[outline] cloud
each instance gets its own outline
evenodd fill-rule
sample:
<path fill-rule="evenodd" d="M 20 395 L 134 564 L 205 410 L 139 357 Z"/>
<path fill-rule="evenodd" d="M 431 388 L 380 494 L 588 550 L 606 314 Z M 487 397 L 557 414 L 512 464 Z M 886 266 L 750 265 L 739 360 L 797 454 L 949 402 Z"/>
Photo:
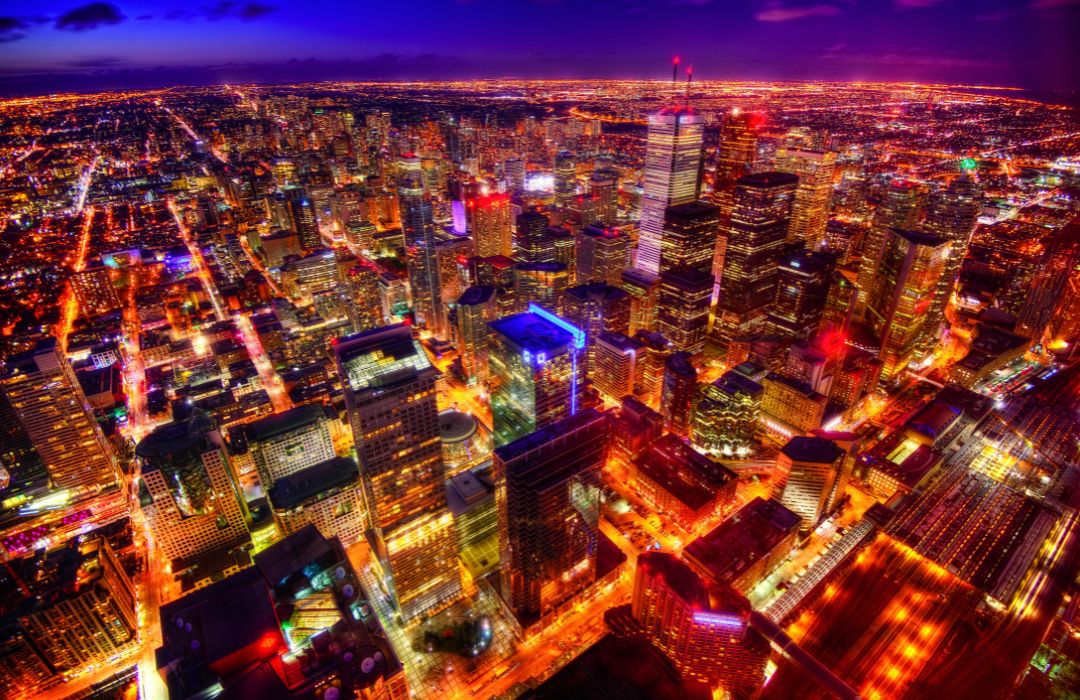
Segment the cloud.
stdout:
<path fill-rule="evenodd" d="M 56 20 L 55 27 L 62 30 L 75 31 L 84 31 L 94 29 L 103 26 L 119 24 L 127 18 L 114 4 L 103 2 L 95 2 L 72 9 L 63 14 Z"/>
<path fill-rule="evenodd" d="M 14 17 L 0 17 L 0 43 L 15 41 L 26 36 L 25 30 L 29 28 L 29 23 L 22 19 Z"/>
<path fill-rule="evenodd" d="M 935 6 L 941 3 L 944 0 L 894 0 L 894 4 L 897 8 L 904 9 L 923 9 Z"/>
<path fill-rule="evenodd" d="M 275 7 L 258 2 L 235 2 L 231 0 L 223 0 L 215 5 L 202 9 L 205 18 L 213 20 L 234 18 L 244 20 L 253 20 L 275 11 Z"/>
<path fill-rule="evenodd" d="M 1033 0 L 1030 5 L 1032 9 L 1045 11 L 1048 10 L 1056 10 L 1077 5 L 1080 5 L 1080 0 Z"/>
<path fill-rule="evenodd" d="M 755 13 L 755 20 L 763 22 L 785 22 L 817 17 L 828 17 L 837 15 L 841 12 L 836 6 L 825 4 L 818 4 L 806 6 L 786 6 L 773 4 Z"/>

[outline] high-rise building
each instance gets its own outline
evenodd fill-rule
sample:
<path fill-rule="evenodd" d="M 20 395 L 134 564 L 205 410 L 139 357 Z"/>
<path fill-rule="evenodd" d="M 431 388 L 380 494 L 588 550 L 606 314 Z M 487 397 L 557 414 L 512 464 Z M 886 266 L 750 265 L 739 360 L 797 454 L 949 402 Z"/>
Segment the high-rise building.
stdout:
<path fill-rule="evenodd" d="M 672 353 L 665 361 L 660 402 L 660 412 L 664 417 L 668 431 L 684 437 L 689 436 L 691 415 L 697 386 L 697 370 L 694 365 L 690 353 L 682 351 Z"/>
<path fill-rule="evenodd" d="M 47 339 L 38 344 L 34 349 L 8 357 L 0 374 L 0 389 L 47 470 L 52 487 L 67 490 L 70 499 L 93 494 L 118 484 L 116 455 L 99 428 L 78 380 L 54 339 Z"/>
<path fill-rule="evenodd" d="M 949 254 L 949 242 L 932 234 L 894 229 L 889 232 L 883 249 L 881 263 L 872 280 L 873 284 L 867 295 L 866 321 L 880 341 L 879 359 L 883 362 L 881 381 L 890 384 L 918 357 L 917 352 L 930 319 L 929 313 L 943 269 Z"/>
<path fill-rule="evenodd" d="M 453 601 L 460 594 L 461 581 L 456 563 L 456 547 L 452 516 L 446 505 L 445 479 L 436 400 L 436 382 L 439 374 L 407 325 L 395 325 L 347 337 L 334 347 L 359 460 L 369 532 L 367 536 L 384 581 L 402 617 L 407 620 Z"/>
<path fill-rule="evenodd" d="M 586 333 L 586 351 L 584 369 L 587 376 L 592 377 L 595 360 L 595 342 L 601 332 L 626 333 L 629 328 L 630 306 L 630 296 L 619 288 L 601 282 L 597 283 L 579 285 L 566 290 L 563 299 L 563 317 Z"/>
<path fill-rule="evenodd" d="M 121 308 L 121 302 L 109 272 L 109 268 L 103 265 L 94 265 L 73 273 L 70 279 L 71 287 L 80 308 L 86 316 L 91 317 L 117 310 Z"/>
<path fill-rule="evenodd" d="M 365 258 L 359 258 L 356 264 L 344 270 L 342 290 L 346 297 L 346 310 L 354 332 L 359 332 L 383 326 L 385 322 L 379 291 L 380 272 L 374 263 Z"/>
<path fill-rule="evenodd" d="M 141 507 L 155 542 L 170 561 L 174 574 L 195 565 L 201 557 L 240 548 L 251 542 L 241 496 L 220 434 L 206 414 L 196 411 L 188 420 L 161 425 L 137 444 L 135 454 L 141 465 L 139 496 Z"/>
<path fill-rule="evenodd" d="M 354 459 L 345 457 L 335 457 L 277 479 L 267 493 L 274 520 L 281 534 L 286 536 L 299 531 L 309 524 L 316 526 L 319 532 L 325 536 L 338 538 L 344 546 L 349 546 L 363 539 L 365 528 L 359 471 Z"/>
<path fill-rule="evenodd" d="M 777 478 L 774 484 L 773 497 L 802 518 L 802 530 L 813 530 L 821 520 L 831 513 L 844 493 L 847 477 L 845 470 L 848 464 L 845 451 L 834 441 L 821 437 L 794 436 L 786 443 L 777 456 Z"/>
<path fill-rule="evenodd" d="M 710 274 L 720 225 L 720 209 L 714 205 L 701 201 L 695 201 L 683 204 L 673 205 L 665 210 L 661 248 L 660 273 L 678 269 L 691 269 Z"/>
<path fill-rule="evenodd" d="M 606 227 L 614 227 L 618 222 L 618 175 L 614 170 L 606 168 L 598 168 L 592 174 L 589 181 L 589 192 L 595 207 L 595 221 Z M 584 224 L 595 223 L 583 221 Z"/>
<path fill-rule="evenodd" d="M 561 310 L 565 291 L 570 285 L 569 268 L 564 263 L 552 262 L 527 263 L 523 262 L 513 265 L 513 300 L 516 308 L 522 309 L 533 303 L 543 306 L 557 313 Z"/>
<path fill-rule="evenodd" d="M 469 285 L 468 262 L 473 246 L 472 240 L 466 236 L 453 234 L 439 238 L 436 242 L 436 260 L 440 290 L 440 295 L 447 305 L 451 305 L 464 291 Z"/>
<path fill-rule="evenodd" d="M 641 367 L 640 372 L 640 385 L 638 395 L 646 404 L 654 408 L 660 407 L 666 362 L 673 349 L 671 343 L 661 333 L 654 331 L 638 330 L 633 337 L 642 344 L 642 352 L 639 358 Z"/>
<path fill-rule="evenodd" d="M 557 207 L 568 207 L 576 195 L 576 164 L 574 154 L 569 151 L 560 151 L 554 157 L 554 202 Z"/>
<path fill-rule="evenodd" d="M 569 280 L 576 280 L 576 237 L 569 229 L 563 226 L 548 226 L 547 235 L 553 249 L 554 261 L 567 266 Z"/>
<path fill-rule="evenodd" d="M 762 331 L 766 324 L 766 314 L 776 295 L 777 263 L 786 239 L 790 213 L 798 177 L 787 173 L 767 172 L 745 176 L 736 182 L 731 217 L 722 235 L 725 249 L 723 267 L 714 313 L 713 334 L 725 347 L 735 340 Z"/>
<path fill-rule="evenodd" d="M 29 434 L 23 426 L 9 399 L 6 391 L 0 386 L 0 493 L 4 497 L 0 504 L 0 517 L 6 516 L 10 512 L 16 512 L 20 504 L 34 497 L 47 494 L 49 489 L 49 473 Z"/>
<path fill-rule="evenodd" d="M 945 320 L 944 313 L 958 281 L 961 265 L 967 254 L 968 246 L 982 208 L 981 190 L 973 177 L 966 173 L 953 180 L 945 191 L 938 194 L 929 207 L 923 229 L 949 242 L 950 247 L 929 312 L 929 317 L 920 350 L 921 357 L 929 356 L 938 344 L 941 327 Z"/>
<path fill-rule="evenodd" d="M 1080 222 L 1073 222 L 1044 239 L 1042 243 L 1043 251 L 1040 262 L 1019 313 L 1016 332 L 1037 342 L 1041 342 L 1050 326 L 1053 315 L 1067 291 L 1071 276 L 1080 263 Z"/>
<path fill-rule="evenodd" d="M 703 352 L 708 331 L 709 307 L 713 289 L 713 276 L 707 272 L 689 268 L 680 268 L 661 272 L 657 327 L 675 348 L 699 357 Z"/>
<path fill-rule="evenodd" d="M 640 383 L 640 373 L 641 367 L 638 361 L 638 356 L 642 349 L 641 343 L 622 333 L 605 332 L 599 334 L 594 343 L 595 354 L 594 367 L 591 376 L 594 385 L 599 392 L 613 402 L 618 402 L 625 396 L 635 394 Z"/>
<path fill-rule="evenodd" d="M 633 462 L 631 473 L 635 490 L 652 509 L 663 514 L 688 533 L 700 533 L 709 529 L 730 510 L 737 501 L 737 475 L 719 462 L 697 451 L 683 438 L 672 432 L 656 440 Z"/>
<path fill-rule="evenodd" d="M 815 252 L 800 252 L 793 255 L 785 256 L 778 265 L 776 295 L 774 303 L 769 314 L 769 325 L 773 332 L 784 337 L 800 340 L 808 340 L 819 330 L 827 300 L 834 269 L 832 255 Z"/>
<path fill-rule="evenodd" d="M 424 190 L 420 157 L 408 156 L 399 161 L 398 202 L 400 209 L 413 309 L 417 324 L 443 337 L 447 336 L 446 313 L 441 295 L 436 256 L 436 238 L 431 204 Z"/>
<path fill-rule="evenodd" d="M 528 311 L 491 322 L 492 337 L 489 356 L 489 367 L 492 383 L 491 404 L 496 445 L 504 445 L 577 413 L 584 379 L 585 332 L 533 303 Z"/>
<path fill-rule="evenodd" d="M 245 440 L 264 492 L 269 491 L 278 480 L 334 458 L 335 452 L 329 426 L 330 418 L 322 404 L 311 404 L 298 407 L 262 418 L 240 428 Z"/>
<path fill-rule="evenodd" d="M 461 353 L 462 371 L 469 385 L 486 381 L 488 374 L 488 339 L 490 331 L 488 323 L 497 317 L 498 308 L 496 302 L 497 291 L 494 286 L 469 286 L 457 301 L 456 314 L 458 337 Z"/>
<path fill-rule="evenodd" d="M 504 161 L 504 172 L 507 188 L 511 193 L 518 194 L 525 192 L 525 179 L 526 165 L 525 161 L 519 158 L 512 158 Z"/>
<path fill-rule="evenodd" d="M 818 250 L 824 238 L 829 217 L 832 198 L 833 176 L 836 157 L 831 151 L 812 150 L 796 147 L 782 147 L 776 154 L 775 166 L 777 170 L 796 174 L 799 179 L 795 194 L 787 237 L 788 241 L 803 241 L 808 250 Z"/>
<path fill-rule="evenodd" d="M 650 331 L 655 330 L 659 302 L 660 284 L 659 276 L 644 271 L 638 268 L 631 268 L 622 273 L 619 284 L 631 297 L 631 309 L 630 334 L 635 334 L 639 331 Z"/>
<path fill-rule="evenodd" d="M 914 184 L 908 181 L 898 179 L 891 182 L 875 212 L 869 229 L 862 245 L 857 287 L 859 292 L 859 302 L 856 315 L 862 319 L 870 292 L 879 273 L 890 231 L 897 228 L 907 230 L 915 224 L 919 208 L 919 194 Z"/>
<path fill-rule="evenodd" d="M 601 282 L 615 286 L 619 285 L 623 274 L 630 266 L 630 246 L 628 237 L 622 230 L 592 224 L 582 228 L 575 234 L 576 252 L 576 279 L 578 283 Z"/>
<path fill-rule="evenodd" d="M 520 262 L 530 263 L 555 262 L 554 245 L 547 233 L 550 222 L 547 216 L 533 208 L 523 212 L 516 217 L 514 241 L 514 255 Z"/>
<path fill-rule="evenodd" d="M 638 557 L 630 614 L 635 623 L 632 629 L 662 651 L 684 676 L 728 691 L 732 697 L 749 697 L 763 684 L 770 648 L 768 641 L 748 624 L 752 607 L 745 597 L 727 586 L 709 585 L 686 564 L 670 553 L 648 552 Z"/>
<path fill-rule="evenodd" d="M 735 107 L 726 117 L 721 128 L 719 146 L 715 166 L 716 183 L 713 189 L 720 191 L 733 188 L 738 179 L 750 173 L 756 154 L 757 138 L 753 123 L 753 115 Z"/>
<path fill-rule="evenodd" d="M 699 388 L 691 419 L 691 440 L 696 447 L 709 454 L 728 456 L 746 454 L 752 448 L 757 431 L 763 392 L 762 386 L 738 371 L 730 370 L 710 384 L 704 384 Z"/>
<path fill-rule="evenodd" d="M 689 108 L 673 107 L 650 114 L 643 180 L 643 189 L 639 239 L 635 266 L 653 274 L 659 274 L 665 210 L 671 205 L 688 203 L 697 199 L 700 189 L 700 174 L 703 132 L 702 118 Z"/>
<path fill-rule="evenodd" d="M 496 449 L 494 463 L 495 494 L 499 520 L 501 584 L 502 596 L 524 629 L 551 614 L 595 580 L 600 501 L 601 471 L 607 456 L 610 426 L 606 415 L 590 408 L 563 418 Z"/>
<path fill-rule="evenodd" d="M 488 257 L 500 255 L 508 257 L 513 256 L 513 218 L 511 204 L 509 195 L 499 193 L 468 200 L 468 212 L 471 216 L 471 231 L 475 246 L 475 254 L 482 257 Z"/>
<path fill-rule="evenodd" d="M 319 228 L 318 221 L 313 201 L 303 189 L 298 187 L 287 187 L 284 191 L 287 198 L 290 228 L 297 234 L 302 248 L 306 251 L 314 251 L 324 246 Z"/>

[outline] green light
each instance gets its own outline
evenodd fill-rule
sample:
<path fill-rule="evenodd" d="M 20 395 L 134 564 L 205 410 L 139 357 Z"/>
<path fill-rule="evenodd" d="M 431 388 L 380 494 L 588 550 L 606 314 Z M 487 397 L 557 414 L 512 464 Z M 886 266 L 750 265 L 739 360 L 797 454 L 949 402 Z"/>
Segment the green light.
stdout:
<path fill-rule="evenodd" d="M 974 170 L 977 166 L 977 161 L 972 158 L 964 158 L 960 163 L 961 168 L 965 170 Z"/>

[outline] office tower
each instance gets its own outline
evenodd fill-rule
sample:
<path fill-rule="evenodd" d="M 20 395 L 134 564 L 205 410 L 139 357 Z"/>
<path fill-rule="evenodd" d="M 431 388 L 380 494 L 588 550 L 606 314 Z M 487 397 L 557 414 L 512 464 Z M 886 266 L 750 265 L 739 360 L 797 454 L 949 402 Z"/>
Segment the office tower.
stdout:
<path fill-rule="evenodd" d="M 641 383 L 638 395 L 647 405 L 657 408 L 660 404 L 667 358 L 673 350 L 672 345 L 661 333 L 654 331 L 638 330 L 633 337 L 642 344 L 643 350 L 640 358 L 641 370 L 640 368 Z"/>
<path fill-rule="evenodd" d="M 767 311 L 775 299 L 777 262 L 785 242 L 797 177 L 787 173 L 767 172 L 745 176 L 737 181 L 734 192 L 732 213 L 723 235 L 724 255 L 723 270 L 714 312 L 713 335 L 725 346 L 738 339 L 764 331 Z"/>
<path fill-rule="evenodd" d="M 301 406 L 262 418 L 239 428 L 245 440 L 264 492 L 269 491 L 278 480 L 332 459 L 335 455 L 329 424 L 331 419 L 321 404 Z"/>
<path fill-rule="evenodd" d="M 618 174 L 613 170 L 606 168 L 598 168 L 591 174 L 589 182 L 589 192 L 595 208 L 595 221 L 606 227 L 614 227 L 618 222 Z M 594 223 L 583 220 L 583 224 Z"/>
<path fill-rule="evenodd" d="M 756 154 L 757 138 L 753 123 L 753 115 L 735 107 L 726 117 L 721 128 L 719 146 L 715 166 L 716 183 L 714 189 L 720 191 L 733 188 L 737 180 L 750 173 Z"/>
<path fill-rule="evenodd" d="M 1080 264 L 1076 264 L 1069 274 L 1058 298 L 1058 302 L 1044 333 L 1046 349 L 1069 357 L 1074 356 L 1080 343 Z M 1080 225 L 1073 224 L 1074 234 L 1080 236 Z"/>
<path fill-rule="evenodd" d="M 299 531 L 308 525 L 314 525 L 323 536 L 338 538 L 344 546 L 349 546 L 363 539 L 365 529 L 360 475 L 355 460 L 345 457 L 334 457 L 279 478 L 266 490 L 274 520 L 280 532 L 286 536 Z"/>
<path fill-rule="evenodd" d="M 659 270 L 661 274 L 667 271 L 679 269 L 687 270 L 691 269 L 710 274 L 720 225 L 720 209 L 701 200 L 688 203 L 670 206 L 665 210 Z"/>
<path fill-rule="evenodd" d="M 1052 321 L 1054 312 L 1068 295 L 1070 277 L 1080 263 L 1080 222 L 1074 221 L 1043 239 L 1040 261 L 1021 307 L 1015 332 L 1038 342 L 1042 342 Z"/>
<path fill-rule="evenodd" d="M 576 164 L 574 154 L 568 151 L 560 151 L 554 157 L 554 202 L 556 207 L 568 207 L 575 197 L 576 193 Z"/>
<path fill-rule="evenodd" d="M 713 276 L 707 272 L 686 268 L 661 272 L 657 328 L 672 344 L 674 348 L 699 356 L 703 353 L 708 332 L 709 308 L 713 287 Z"/>
<path fill-rule="evenodd" d="M 350 249 L 356 252 L 369 252 L 374 250 L 374 240 L 378 230 L 376 226 L 365 218 L 355 217 L 351 217 L 345 227 L 345 240 Z"/>
<path fill-rule="evenodd" d="M 468 287 L 457 301 L 456 316 L 463 375 L 469 385 L 486 381 L 488 374 L 488 352 L 489 322 L 498 317 L 498 307 L 496 301 L 497 291 L 495 287 L 485 285 Z"/>
<path fill-rule="evenodd" d="M 949 242 L 950 247 L 929 312 L 929 318 L 919 352 L 921 359 L 930 357 L 940 338 L 941 328 L 945 321 L 945 310 L 956 287 L 962 263 L 967 254 L 968 246 L 982 208 L 981 190 L 973 177 L 965 173 L 952 181 L 947 188 L 932 200 L 922 229 Z"/>
<path fill-rule="evenodd" d="M 424 192 L 420 160 L 417 156 L 408 156 L 399 161 L 399 180 L 398 193 L 413 310 L 417 325 L 427 328 L 440 337 L 446 337 L 446 314 L 441 295 L 436 258 L 436 242 L 431 203 Z"/>
<path fill-rule="evenodd" d="M 609 400 L 615 402 L 620 401 L 624 396 L 636 394 L 639 383 L 639 376 L 641 368 L 637 360 L 642 348 L 641 343 L 620 332 L 614 333 L 604 331 L 597 336 L 594 343 L 595 357 L 591 378 L 596 389 Z"/>
<path fill-rule="evenodd" d="M 833 178 L 836 156 L 833 152 L 793 147 L 782 147 L 777 151 L 775 163 L 776 170 L 797 175 L 799 179 L 795 194 L 787 237 L 788 241 L 802 241 L 808 250 L 816 250 L 821 247 L 830 213 L 832 197 Z"/>
<path fill-rule="evenodd" d="M 189 419 L 160 426 L 138 443 L 134 452 L 142 467 L 139 488 L 140 505 L 155 542 L 170 561 L 174 574 L 195 564 L 201 557 L 242 547 L 251 543 L 240 496 L 220 433 L 206 414 L 196 410 Z"/>
<path fill-rule="evenodd" d="M 745 597 L 727 586 L 709 585 L 687 565 L 671 553 L 647 552 L 638 557 L 630 615 L 634 622 L 632 629 L 664 653 L 683 676 L 705 683 L 711 687 L 722 687 L 734 697 L 749 697 L 762 685 L 770 650 L 769 642 L 748 624 L 752 607 Z"/>
<path fill-rule="evenodd" d="M 475 245 L 475 254 L 480 257 L 501 256 L 511 257 L 513 253 L 513 219 L 510 195 L 497 193 L 484 197 L 479 197 L 468 200 L 468 212 L 471 216 L 471 232 Z"/>
<path fill-rule="evenodd" d="M 635 334 L 639 331 L 649 331 L 655 329 L 659 302 L 660 284 L 659 276 L 636 268 L 632 268 L 622 272 L 620 279 L 619 286 L 631 296 L 630 334 Z"/>
<path fill-rule="evenodd" d="M 551 243 L 555 262 L 565 264 L 568 270 L 569 279 L 576 280 L 576 237 L 570 230 L 563 226 L 548 226 L 547 235 Z"/>
<path fill-rule="evenodd" d="M 631 255 L 629 238 L 622 230 L 591 224 L 576 232 L 576 279 L 579 284 L 591 282 L 602 282 L 615 286 L 619 285 L 623 272 L 629 268 Z"/>
<path fill-rule="evenodd" d="M 309 252 L 302 257 L 288 259 L 281 265 L 281 286 L 289 297 L 302 303 L 308 303 L 319 293 L 338 289 L 338 265 L 333 251 L 324 248 L 319 250 Z"/>
<path fill-rule="evenodd" d="M 448 305 L 458 298 L 469 285 L 468 262 L 473 246 L 472 240 L 466 236 L 450 234 L 450 236 L 442 238 L 436 241 L 436 258 L 441 298 L 445 300 Z"/>
<path fill-rule="evenodd" d="M 453 514 L 457 536 L 459 558 L 473 580 L 497 570 L 499 565 L 498 511 L 495 500 L 495 486 L 493 480 L 493 466 L 489 466 L 473 471 L 466 470 L 447 480 L 448 503 Z"/>
<path fill-rule="evenodd" d="M 92 317 L 121 309 L 121 302 L 111 278 L 108 268 L 103 265 L 96 265 L 74 272 L 70 279 L 72 290 L 80 308 L 86 316 Z"/>
<path fill-rule="evenodd" d="M 590 408 L 562 418 L 496 449 L 494 464 L 500 543 L 500 580 L 503 599 L 525 629 L 552 614 L 595 580 L 601 470 L 607 456 L 610 426 L 606 415 Z"/>
<path fill-rule="evenodd" d="M 70 500 L 97 493 L 118 484 L 116 457 L 94 418 L 79 382 L 54 339 L 42 340 L 34 349 L 7 357 L 0 379 L 0 386 L 11 408 L 47 470 L 53 488 L 67 490 Z M 6 443 L 3 447 L 5 452 L 9 449 Z"/>
<path fill-rule="evenodd" d="M 354 332 L 360 332 L 385 325 L 385 318 L 380 298 L 379 283 L 381 273 L 375 264 L 366 258 L 358 258 L 356 264 L 345 270 L 342 291 L 346 298 L 346 311 Z"/>
<path fill-rule="evenodd" d="M 335 355 L 357 451 L 367 515 L 368 539 L 384 582 L 403 619 L 408 620 L 454 600 L 460 593 L 460 579 L 455 559 L 456 548 L 452 517 L 447 507 L 435 385 L 439 374 L 407 325 L 399 324 L 343 338 L 335 345 Z"/>
<path fill-rule="evenodd" d="M 618 410 L 610 413 L 612 423 L 611 442 L 608 465 L 618 469 L 612 476 L 624 480 L 628 479 L 632 462 L 665 433 L 663 416 L 658 412 L 651 409 L 634 396 L 624 396 L 621 400 Z"/>
<path fill-rule="evenodd" d="M 728 512 L 736 502 L 737 475 L 717 461 L 695 450 L 683 437 L 670 433 L 659 438 L 646 448 L 632 464 L 631 475 L 635 490 L 650 508 L 662 514 L 688 533 L 698 533 L 706 531 Z"/>
<path fill-rule="evenodd" d="M 525 176 L 526 166 L 525 161 L 518 158 L 504 160 L 504 174 L 507 187 L 510 192 L 517 194 L 525 192 Z"/>
<path fill-rule="evenodd" d="M 839 343 L 838 349 L 843 350 L 842 345 L 848 334 L 856 309 L 859 294 L 857 286 L 858 272 L 854 266 L 836 267 L 830 276 L 829 284 L 818 333 L 821 343 L 830 348 Z"/>
<path fill-rule="evenodd" d="M 48 495 L 49 491 L 49 474 L 45 464 L 34 446 L 29 434 L 20 422 L 17 414 L 11 404 L 6 392 L 0 387 L 0 493 L 4 497 L 0 504 L 0 519 L 18 511 L 19 506 L 36 497 Z"/>
<path fill-rule="evenodd" d="M 692 202 L 698 198 L 703 132 L 702 118 L 689 108 L 665 108 L 649 115 L 648 136 L 645 163 L 639 240 L 635 266 L 653 274 L 659 274 L 664 213 L 668 206 Z"/>
<path fill-rule="evenodd" d="M 726 456 L 747 454 L 753 445 L 762 403 L 763 387 L 740 372 L 731 369 L 712 383 L 703 385 L 699 388 L 691 419 L 691 444 L 707 453 Z"/>
<path fill-rule="evenodd" d="M 910 229 L 917 219 L 919 206 L 918 192 L 914 184 L 903 180 L 893 180 L 883 194 L 883 198 L 875 212 L 868 232 L 862 246 L 857 287 L 859 291 L 859 303 L 856 313 L 857 319 L 864 317 L 869 294 L 880 271 L 886 244 L 893 229 Z"/>
<path fill-rule="evenodd" d="M 515 308 L 522 309 L 534 303 L 558 313 L 561 309 L 565 290 L 570 286 L 569 271 L 565 264 L 554 262 L 542 262 L 538 263 L 517 263 L 513 268 L 513 299 Z"/>
<path fill-rule="evenodd" d="M 303 189 L 298 187 L 288 187 L 284 190 L 286 194 L 290 221 L 290 227 L 298 236 L 302 248 L 306 251 L 316 250 L 324 246 L 320 232 L 314 204 L 311 199 Z"/>
<path fill-rule="evenodd" d="M 595 341 L 601 332 L 625 333 L 629 330 L 630 300 L 629 294 L 618 288 L 604 283 L 593 283 L 575 286 L 565 291 L 563 298 L 563 316 L 576 327 L 585 332 L 586 340 L 586 351 L 584 369 L 587 377 L 593 376 L 592 369 L 595 363 Z"/>
<path fill-rule="evenodd" d="M 668 431 L 684 437 L 688 436 L 690 431 L 690 421 L 697 385 L 697 370 L 693 364 L 691 354 L 686 352 L 673 352 L 665 360 L 660 401 L 660 412 L 664 417 Z"/>
<path fill-rule="evenodd" d="M 876 270 L 872 286 L 867 295 L 866 322 L 881 341 L 879 357 L 883 364 L 881 382 L 892 383 L 917 357 L 917 350 L 930 320 L 928 312 L 949 253 L 949 242 L 931 234 L 895 229 L 889 232 L 882 254 L 881 266 Z"/>
<path fill-rule="evenodd" d="M 491 404 L 496 445 L 504 445 L 577 412 L 584 379 L 585 332 L 536 304 L 529 304 L 528 311 L 488 323 L 492 333 L 489 355 L 489 369 L 492 381 Z"/>
<path fill-rule="evenodd" d="M 5 561 L 5 577 L 0 583 L 6 613 L 4 643 L 0 648 L 0 685 L 6 697 L 43 697 L 45 692 L 44 682 L 58 683 L 57 675 L 77 674 L 88 667 L 108 665 L 115 656 L 131 652 L 138 643 L 138 626 L 135 607 L 135 587 L 106 538 L 92 535 L 71 540 L 58 548 L 37 550 L 33 555 Z"/>
<path fill-rule="evenodd" d="M 153 654 L 171 697 L 202 698 L 211 697 L 260 698 L 284 700 L 350 698 L 356 700 L 406 700 L 411 697 L 402 662 L 397 657 L 388 635 L 369 604 L 363 616 L 358 614 L 363 601 L 373 601 L 384 596 L 355 570 L 340 541 L 322 535 L 311 525 L 271 545 L 253 557 L 256 564 L 161 606 L 159 618 L 150 623 L 161 630 L 162 644 Z"/>
<path fill-rule="evenodd" d="M 846 453 L 836 442 L 822 437 L 793 436 L 777 454 L 777 477 L 774 483 L 773 497 L 802 518 L 801 528 L 805 531 L 810 531 L 835 508 L 846 487 Z"/>
<path fill-rule="evenodd" d="M 554 262 L 554 246 L 547 234 L 547 230 L 550 224 L 548 217 L 535 209 L 530 209 L 516 216 L 514 242 L 514 257 L 522 262 L 529 263 Z"/>
<path fill-rule="evenodd" d="M 768 318 L 770 328 L 778 335 L 797 340 L 808 340 L 819 330 L 828 297 L 834 269 L 832 256 L 814 252 L 800 252 L 782 258 L 777 269 L 776 297 Z"/>
<path fill-rule="evenodd" d="M 761 382 L 763 389 L 761 400 L 761 421 L 766 430 L 782 439 L 819 429 L 822 425 L 827 402 L 827 397 L 815 391 L 809 383 L 774 373 L 770 373 Z"/>

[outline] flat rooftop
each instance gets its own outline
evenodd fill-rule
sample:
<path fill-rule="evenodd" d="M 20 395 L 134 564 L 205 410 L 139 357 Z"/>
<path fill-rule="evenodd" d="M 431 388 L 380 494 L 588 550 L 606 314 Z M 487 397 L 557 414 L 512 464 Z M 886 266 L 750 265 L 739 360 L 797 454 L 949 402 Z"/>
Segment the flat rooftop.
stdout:
<path fill-rule="evenodd" d="M 634 463 L 638 471 L 668 492 L 692 510 L 696 511 L 704 507 L 714 500 L 722 488 L 735 480 L 737 475 L 719 463 L 698 452 L 676 435 L 668 434 L 653 443 Z"/>
<path fill-rule="evenodd" d="M 581 330 L 548 312 L 529 311 L 506 317 L 489 323 L 489 327 L 521 351 L 528 351 L 535 355 L 542 353 L 550 355 L 560 354 L 577 342 L 580 336 L 583 345 L 584 334 Z"/>
<path fill-rule="evenodd" d="M 730 518 L 705 535 L 693 541 L 683 552 L 686 557 L 695 561 L 708 571 L 716 581 L 730 581 L 738 576 L 758 560 L 766 556 L 786 538 L 798 529 L 801 518 L 777 501 L 758 497 L 746 505 Z"/>

